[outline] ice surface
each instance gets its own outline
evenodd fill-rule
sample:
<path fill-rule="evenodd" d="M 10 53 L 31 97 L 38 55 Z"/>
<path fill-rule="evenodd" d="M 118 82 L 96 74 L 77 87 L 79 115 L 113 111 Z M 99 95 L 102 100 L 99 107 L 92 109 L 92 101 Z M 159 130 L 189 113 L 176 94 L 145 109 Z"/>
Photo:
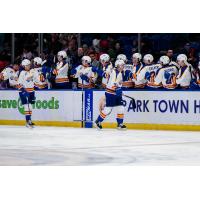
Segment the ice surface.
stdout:
<path fill-rule="evenodd" d="M 50 127 L 37 127 L 32 130 L 19 126 L 0 126 L 0 165 L 73 165 L 200 165 L 200 132 L 186 132 L 164 131 L 149 131 L 133 130 L 121 131 L 110 129 L 106 129 L 102 131 L 98 131 L 94 129 L 68 128 Z"/>

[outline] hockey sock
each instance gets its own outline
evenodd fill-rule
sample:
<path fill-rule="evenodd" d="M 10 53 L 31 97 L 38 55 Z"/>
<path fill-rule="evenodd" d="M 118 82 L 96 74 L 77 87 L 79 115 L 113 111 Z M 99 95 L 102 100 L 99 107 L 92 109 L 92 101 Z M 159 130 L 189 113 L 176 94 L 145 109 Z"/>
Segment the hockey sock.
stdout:
<path fill-rule="evenodd" d="M 116 119 L 118 124 L 123 124 L 124 114 L 117 114 L 117 118 Z"/>
<path fill-rule="evenodd" d="M 97 122 L 101 122 L 105 119 L 106 115 L 104 113 L 100 112 L 100 114 L 97 119 Z"/>
<path fill-rule="evenodd" d="M 31 120 L 32 111 L 29 105 L 30 104 L 25 104 L 24 107 L 25 111 L 24 114 L 25 112 L 25 117 L 26 121 L 27 121 Z"/>

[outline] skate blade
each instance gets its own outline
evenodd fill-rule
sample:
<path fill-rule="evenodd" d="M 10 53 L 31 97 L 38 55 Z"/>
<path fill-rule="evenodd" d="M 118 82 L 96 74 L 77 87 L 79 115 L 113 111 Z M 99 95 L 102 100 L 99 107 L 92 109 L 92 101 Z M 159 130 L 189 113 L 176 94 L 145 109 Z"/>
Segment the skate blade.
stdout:
<path fill-rule="evenodd" d="M 27 125 L 25 126 L 29 129 L 34 129 L 34 126 Z"/>
<path fill-rule="evenodd" d="M 94 125 L 94 127 L 99 131 L 103 130 L 97 126 L 95 122 Z"/>
<path fill-rule="evenodd" d="M 126 131 L 127 129 L 128 128 L 123 128 L 117 127 L 117 130 L 121 131 L 119 130 L 123 131 Z"/>

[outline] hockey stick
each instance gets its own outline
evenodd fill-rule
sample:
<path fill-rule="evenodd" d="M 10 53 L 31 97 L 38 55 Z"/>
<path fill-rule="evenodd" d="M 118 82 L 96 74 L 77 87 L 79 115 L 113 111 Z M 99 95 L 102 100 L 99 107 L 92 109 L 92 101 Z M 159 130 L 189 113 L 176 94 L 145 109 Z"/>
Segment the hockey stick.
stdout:
<path fill-rule="evenodd" d="M 83 127 L 83 123 L 86 122 L 93 122 L 91 123 L 95 122 L 93 121 L 84 120 L 83 117 L 83 87 L 82 89 L 82 120 L 72 120 L 75 122 L 81 122 L 82 127 L 81 125 L 82 129 Z M 121 95 L 127 98 L 131 99 L 132 105 L 134 110 L 136 107 L 136 103 L 134 98 L 124 94 Z M 111 112 L 108 114 L 109 115 Z"/>
<path fill-rule="evenodd" d="M 132 97 L 124 94 L 121 95 L 125 97 L 126 97 L 134 101 L 136 100 Z"/>
<path fill-rule="evenodd" d="M 136 102 L 134 98 L 124 94 L 121 95 L 125 97 L 126 97 L 130 99 L 131 99 L 132 105 L 134 110 L 136 107 Z"/>

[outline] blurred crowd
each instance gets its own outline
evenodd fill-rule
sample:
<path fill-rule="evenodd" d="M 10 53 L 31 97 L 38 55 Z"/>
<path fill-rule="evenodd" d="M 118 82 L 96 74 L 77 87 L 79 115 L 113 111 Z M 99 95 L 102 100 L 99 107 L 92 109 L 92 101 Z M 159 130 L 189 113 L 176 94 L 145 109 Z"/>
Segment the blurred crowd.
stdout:
<path fill-rule="evenodd" d="M 123 60 L 122 66 L 124 75 L 124 88 L 127 89 L 142 88 L 146 89 L 151 88 L 165 88 L 169 89 L 182 88 L 186 89 L 191 88 L 199 88 L 200 67 L 199 63 L 200 41 L 198 37 L 190 41 L 186 40 L 180 41 L 175 37 L 177 40 L 175 45 L 173 39 L 168 42 L 169 38 L 165 33 L 164 44 L 156 43 L 159 37 L 164 37 L 157 34 L 157 38 L 153 34 L 149 36 L 144 35 L 141 41 L 140 49 L 138 49 L 138 41 L 136 35 L 120 34 L 82 34 L 81 45 L 79 39 L 79 34 L 43 34 L 43 51 L 39 55 L 38 44 L 38 38 L 37 34 L 16 34 L 15 49 L 15 61 L 11 64 L 11 46 L 7 37 L 4 40 L 0 54 L 0 89 L 13 89 L 17 88 L 17 81 L 20 71 L 24 69 L 24 65 L 22 65 L 22 61 L 26 60 L 30 60 L 31 69 L 37 69 L 40 73 L 42 79 L 37 81 L 38 89 L 65 89 L 88 88 L 105 88 L 104 80 L 108 74 L 108 70 L 117 68 L 116 64 L 116 60 Z M 161 69 L 168 69 L 173 66 L 173 70 L 162 70 L 164 80 L 158 81 L 159 73 Z M 180 77 L 187 80 L 180 82 Z"/>

